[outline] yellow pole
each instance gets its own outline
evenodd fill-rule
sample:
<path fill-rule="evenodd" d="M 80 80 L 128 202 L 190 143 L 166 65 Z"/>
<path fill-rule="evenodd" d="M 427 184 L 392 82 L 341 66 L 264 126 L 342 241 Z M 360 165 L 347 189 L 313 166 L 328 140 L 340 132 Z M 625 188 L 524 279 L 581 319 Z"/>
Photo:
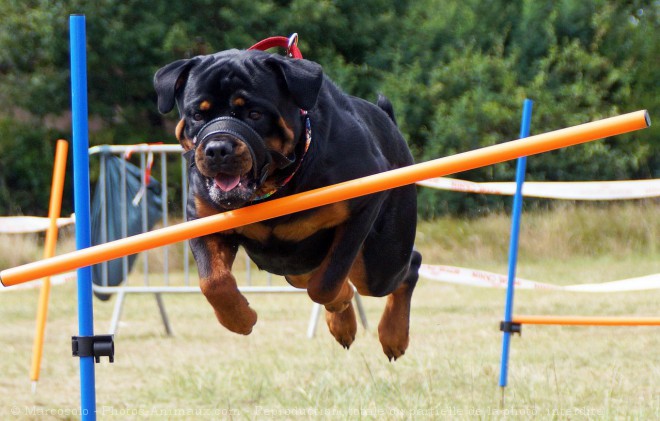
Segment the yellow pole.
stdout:
<path fill-rule="evenodd" d="M 58 140 L 56 146 L 55 160 L 54 165 L 48 216 L 50 221 L 45 240 L 44 258 L 49 258 L 54 256 L 58 234 L 57 219 L 60 215 L 64 181 L 66 169 L 68 143 L 64 140 Z M 32 383 L 32 388 L 33 394 L 36 390 L 36 386 L 39 378 L 43 349 L 44 334 L 47 317 L 50 289 L 50 276 L 47 276 L 43 281 L 40 291 L 36 322 L 36 329 L 34 338 L 30 376 Z"/>
<path fill-rule="evenodd" d="M 645 128 L 651 124 L 647 111 L 643 110 L 593 122 L 478 149 L 349 181 L 214 215 L 121 239 L 5 270 L 0 272 L 0 284 L 10 286 L 33 280 L 43 276 L 56 274 L 133 254 L 170 244 L 309 209 L 418 182 L 425 179 L 447 175 L 553 150 Z"/>

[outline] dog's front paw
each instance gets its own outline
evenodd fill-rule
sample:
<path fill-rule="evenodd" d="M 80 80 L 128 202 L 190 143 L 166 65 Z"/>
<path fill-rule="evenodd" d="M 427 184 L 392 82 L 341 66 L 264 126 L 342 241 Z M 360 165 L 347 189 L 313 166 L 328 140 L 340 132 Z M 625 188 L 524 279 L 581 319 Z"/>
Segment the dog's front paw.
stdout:
<path fill-rule="evenodd" d="M 216 316 L 220 323 L 229 330 L 238 334 L 249 335 L 257 321 L 257 313 L 247 305 L 240 311 L 215 311 Z"/>
<path fill-rule="evenodd" d="M 233 276 L 228 274 L 227 278 L 218 280 L 213 280 L 206 278 L 200 278 L 200 286 L 201 290 L 214 309 L 216 317 L 221 324 L 229 330 L 236 333 L 247 335 L 251 333 L 253 327 L 257 321 L 257 313 L 249 306 L 249 302 L 240 292 L 236 286 Z"/>

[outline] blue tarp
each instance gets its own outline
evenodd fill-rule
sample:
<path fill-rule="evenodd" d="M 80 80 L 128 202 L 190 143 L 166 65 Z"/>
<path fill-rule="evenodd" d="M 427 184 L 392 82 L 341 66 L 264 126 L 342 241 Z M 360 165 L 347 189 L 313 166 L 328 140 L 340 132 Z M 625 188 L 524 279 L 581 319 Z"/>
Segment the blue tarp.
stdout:
<path fill-rule="evenodd" d="M 162 218 L 161 184 L 151 176 L 148 184 L 147 191 L 138 202 L 134 204 L 134 199 L 139 194 L 141 186 L 141 173 L 140 168 L 126 161 L 126 184 L 125 197 L 122 198 L 121 176 L 122 160 L 114 155 L 108 153 L 105 157 L 105 178 L 107 243 L 122 238 L 122 203 L 126 204 L 126 218 L 127 236 L 143 233 L 142 214 L 142 201 L 147 200 L 147 229 L 151 230 L 157 221 Z M 92 280 L 94 284 L 106 286 L 119 286 L 124 280 L 122 258 L 107 261 L 107 284 L 103 280 L 103 263 L 92 266 Z M 92 202 L 91 217 L 92 232 L 91 230 L 92 245 L 97 245 L 103 243 L 101 214 L 102 198 L 101 181 L 100 177 L 96 185 Z M 137 257 L 137 254 L 128 256 L 128 271 L 130 271 Z M 110 295 L 95 293 L 97 297 L 103 300 L 108 300 Z"/>

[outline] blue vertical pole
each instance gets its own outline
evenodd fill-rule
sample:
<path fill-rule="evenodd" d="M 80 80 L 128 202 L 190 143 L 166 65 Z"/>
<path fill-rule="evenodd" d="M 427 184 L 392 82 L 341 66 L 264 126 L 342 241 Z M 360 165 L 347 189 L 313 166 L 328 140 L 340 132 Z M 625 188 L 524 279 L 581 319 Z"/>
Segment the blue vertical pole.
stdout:
<path fill-rule="evenodd" d="M 89 180 L 87 79 L 86 58 L 86 32 L 84 15 L 70 15 L 71 89 L 72 107 L 73 145 L 74 183 L 74 207 L 76 218 L 76 246 L 78 250 L 91 246 L 90 221 L 90 201 Z M 91 267 L 85 267 L 77 270 L 79 336 L 93 336 L 94 332 L 93 323 L 93 313 L 91 271 Z M 94 356 L 80 357 L 81 414 L 83 420 L 96 420 L 96 414 Z"/>
<path fill-rule="evenodd" d="M 511 322 L 513 310 L 514 284 L 516 273 L 519 234 L 523 200 L 522 189 L 525 177 L 526 163 L 526 157 L 522 157 L 517 160 L 516 177 L 516 190 L 513 202 L 511 232 L 509 253 L 508 274 L 508 279 L 506 295 L 504 322 Z M 511 332 L 503 331 L 503 340 L 499 386 L 503 388 L 507 385 L 508 364 Z M 533 100 L 525 99 L 523 105 L 523 109 L 520 133 L 520 138 L 528 137 L 530 133 Z"/>

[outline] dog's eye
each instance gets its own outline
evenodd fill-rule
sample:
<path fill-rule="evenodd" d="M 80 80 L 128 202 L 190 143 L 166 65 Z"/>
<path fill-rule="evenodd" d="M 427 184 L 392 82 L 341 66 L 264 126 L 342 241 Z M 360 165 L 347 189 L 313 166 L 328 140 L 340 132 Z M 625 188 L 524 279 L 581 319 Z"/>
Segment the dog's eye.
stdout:
<path fill-rule="evenodd" d="M 203 115 L 200 113 L 195 113 L 193 116 L 193 120 L 198 122 L 203 120 Z"/>
<path fill-rule="evenodd" d="M 249 118 L 252 120 L 257 120 L 261 119 L 262 115 L 262 113 L 254 110 L 249 112 L 248 117 Z"/>

